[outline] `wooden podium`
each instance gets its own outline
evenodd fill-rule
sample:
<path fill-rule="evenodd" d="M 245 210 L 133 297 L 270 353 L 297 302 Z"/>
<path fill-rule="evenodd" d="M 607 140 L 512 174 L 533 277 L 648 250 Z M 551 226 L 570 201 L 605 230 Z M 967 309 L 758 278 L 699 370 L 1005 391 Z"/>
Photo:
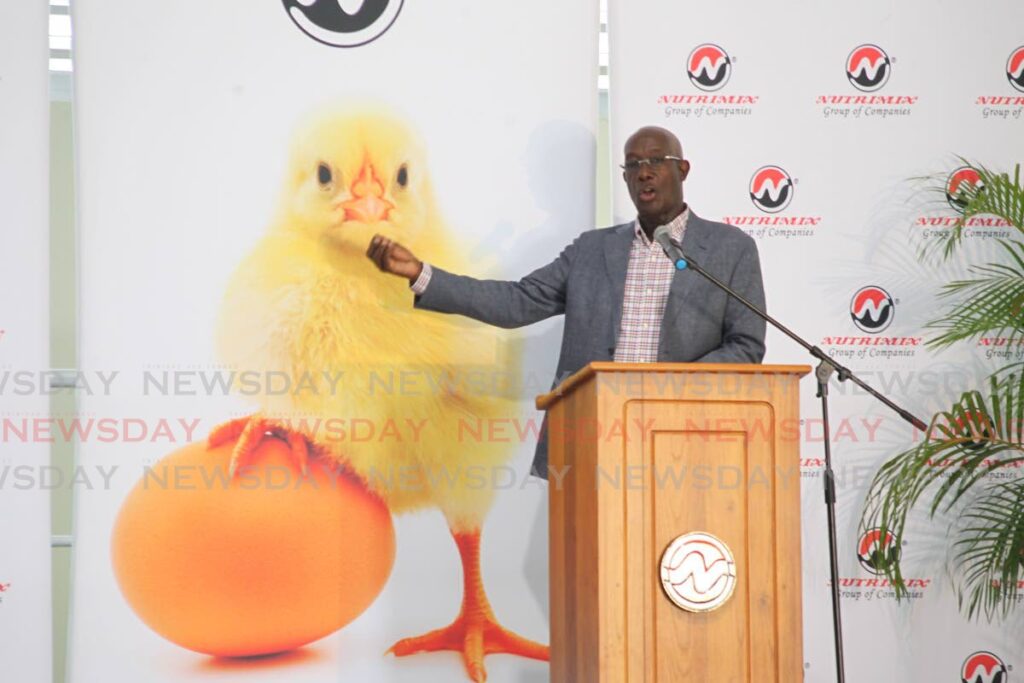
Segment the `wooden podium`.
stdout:
<path fill-rule="evenodd" d="M 551 678 L 554 683 L 653 683 L 704 682 L 797 683 L 803 679 L 801 600 L 799 425 L 798 383 L 809 366 L 701 364 L 625 364 L 592 363 L 537 400 L 538 409 L 548 410 L 550 518 Z"/>

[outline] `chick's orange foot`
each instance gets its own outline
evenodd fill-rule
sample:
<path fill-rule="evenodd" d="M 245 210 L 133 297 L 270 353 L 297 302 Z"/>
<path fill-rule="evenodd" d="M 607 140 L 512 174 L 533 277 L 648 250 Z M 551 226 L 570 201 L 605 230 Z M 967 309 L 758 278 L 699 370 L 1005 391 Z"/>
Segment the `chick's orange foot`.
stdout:
<path fill-rule="evenodd" d="M 485 654 L 502 653 L 511 654 L 544 661 L 549 660 L 549 648 L 504 629 L 491 617 L 473 620 L 461 614 L 453 623 L 448 626 L 420 636 L 403 639 L 391 647 L 388 652 L 397 656 L 405 656 L 423 652 L 446 651 L 460 652 L 470 681 L 483 682 L 487 677 L 483 659 Z"/>
<path fill-rule="evenodd" d="M 484 654 L 505 653 L 545 661 L 549 661 L 549 647 L 524 638 L 503 628 L 497 621 L 491 609 L 483 585 L 479 562 L 480 532 L 476 530 L 469 532 L 452 532 L 462 560 L 464 585 L 463 602 L 459 615 L 452 624 L 420 636 L 402 639 L 387 651 L 397 656 L 405 656 L 423 652 L 444 651 L 460 652 L 469 678 L 478 683 L 486 680 L 486 672 L 483 661 Z"/>
<path fill-rule="evenodd" d="M 207 440 L 209 448 L 214 448 L 229 442 L 237 440 L 233 449 L 229 470 L 229 476 L 233 477 L 241 467 L 246 465 L 253 452 L 266 437 L 276 438 L 287 442 L 295 461 L 303 475 L 307 474 L 310 445 L 305 435 L 292 429 L 280 421 L 267 418 L 258 413 L 247 417 L 231 420 L 214 428 L 209 435 Z"/>

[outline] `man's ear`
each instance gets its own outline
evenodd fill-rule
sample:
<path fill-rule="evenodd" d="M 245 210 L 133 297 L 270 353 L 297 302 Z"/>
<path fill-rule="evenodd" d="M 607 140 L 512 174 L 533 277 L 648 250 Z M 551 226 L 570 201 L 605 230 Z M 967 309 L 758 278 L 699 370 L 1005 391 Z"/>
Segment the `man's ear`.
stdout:
<path fill-rule="evenodd" d="M 685 181 L 687 177 L 690 170 L 690 162 L 687 160 L 683 160 L 679 162 L 679 167 L 681 179 Z"/>

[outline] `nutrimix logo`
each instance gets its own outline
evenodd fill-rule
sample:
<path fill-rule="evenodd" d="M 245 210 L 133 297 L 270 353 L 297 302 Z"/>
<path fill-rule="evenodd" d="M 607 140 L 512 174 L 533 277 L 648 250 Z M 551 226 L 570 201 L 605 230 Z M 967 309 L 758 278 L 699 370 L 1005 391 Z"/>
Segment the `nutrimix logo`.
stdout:
<path fill-rule="evenodd" d="M 361 46 L 376 40 L 390 28 L 397 18 L 405 0 L 283 0 L 284 8 L 296 26 L 312 39 L 329 46 L 348 48 Z"/>
<path fill-rule="evenodd" d="M 735 559 L 730 549 L 724 542 L 710 534 L 702 532 L 691 532 L 677 537 L 663 553 L 660 564 L 662 586 L 668 598 L 679 608 L 693 612 L 707 612 L 718 608 L 731 598 L 736 582 Z"/>
<path fill-rule="evenodd" d="M 874 334 L 885 330 L 892 322 L 895 312 L 895 303 L 893 297 L 884 289 L 875 285 L 870 285 L 857 290 L 851 299 L 850 306 L 850 313 L 852 321 L 862 331 Z"/>
<path fill-rule="evenodd" d="M 785 209 L 791 203 L 795 183 L 791 176 L 781 167 L 769 165 L 757 169 L 751 178 L 749 186 L 749 192 L 751 200 L 757 208 L 766 213 L 777 213 Z"/>
<path fill-rule="evenodd" d="M 1004 239 L 1011 237 L 1010 224 L 1006 219 L 990 215 L 976 215 L 963 219 L 963 213 L 971 192 L 980 192 L 984 187 L 977 170 L 969 166 L 961 166 L 951 171 L 945 182 L 945 196 L 949 207 L 953 209 L 954 214 L 918 216 L 915 220 L 915 225 L 922 228 L 922 236 L 926 238 L 949 238 L 951 228 L 963 220 L 963 238 Z"/>
<path fill-rule="evenodd" d="M 1005 74 L 1010 87 L 1005 94 L 980 95 L 975 98 L 975 103 L 982 118 L 988 120 L 1004 120 L 1024 118 L 1024 44 L 1011 51 L 1005 65 Z M 1016 95 L 1012 94 L 1013 90 L 1017 91 Z"/>
<path fill-rule="evenodd" d="M 4 596 L 10 589 L 11 583 L 0 582 L 0 604 L 2 604 L 4 600 Z"/>
<path fill-rule="evenodd" d="M 979 451 L 987 445 L 985 438 L 990 438 L 990 427 L 986 424 L 980 424 L 976 420 L 973 427 L 963 424 L 964 420 L 958 419 L 952 425 L 948 425 L 949 432 L 965 439 L 960 445 L 969 451 Z M 1024 473 L 1024 462 L 1016 461 L 1009 464 L 998 458 L 985 458 L 978 465 L 984 472 L 983 477 L 990 481 L 1013 481 L 1021 478 Z M 936 471 L 939 477 L 945 478 L 962 475 L 962 469 L 963 463 L 961 459 L 930 459 L 926 461 L 925 465 Z M 919 433 L 915 431 L 915 440 Z M 1019 587 L 1024 589 L 1024 584 Z M 1018 600 L 1024 600 L 1023 596 Z"/>
<path fill-rule="evenodd" d="M 979 354 L 983 355 L 987 359 L 995 359 L 1024 361 L 1024 340 L 1015 336 L 983 336 L 978 339 L 976 345 Z"/>
<path fill-rule="evenodd" d="M 780 214 L 790 206 L 799 180 L 779 165 L 765 165 L 755 170 L 748 183 L 748 195 L 753 204 L 761 213 L 754 215 L 743 215 L 723 216 L 721 221 L 741 228 L 754 238 L 779 238 L 807 237 L 815 235 L 815 228 L 821 221 L 821 216 L 774 215 Z"/>
<path fill-rule="evenodd" d="M 894 536 L 891 532 L 882 533 L 881 529 L 874 528 L 866 531 L 858 540 L 857 553 L 858 561 L 865 570 L 874 575 L 880 575 L 884 573 L 884 569 L 899 559 L 899 549 Z"/>
<path fill-rule="evenodd" d="M 846 62 L 846 75 L 852 85 L 863 92 L 874 92 L 883 88 L 889 79 L 891 71 L 891 61 L 888 55 L 882 48 L 872 44 L 864 44 L 856 47 L 850 52 Z"/>
<path fill-rule="evenodd" d="M 883 576 L 884 570 L 900 557 L 899 545 L 891 532 L 883 534 L 879 528 L 873 528 L 865 531 L 858 539 L 856 548 L 858 560 L 861 566 L 870 576 L 844 577 L 840 579 L 840 596 L 847 600 L 864 601 L 896 599 L 896 589 L 888 579 Z M 932 580 L 931 578 L 904 578 L 905 598 L 918 599 L 923 597 Z"/>
<path fill-rule="evenodd" d="M 880 335 L 894 322 L 896 306 L 901 302 L 880 286 L 872 284 L 856 290 L 850 300 L 848 311 L 851 321 L 856 328 L 867 335 L 860 336 L 828 335 L 823 338 L 819 345 L 830 347 L 829 352 L 838 359 L 851 359 L 882 358 L 886 359 L 911 358 L 916 356 L 918 348 L 923 345 L 923 337 L 892 336 Z"/>
<path fill-rule="evenodd" d="M 1006 70 L 1007 79 L 1012 87 L 1021 92 L 1024 92 L 1024 44 L 1011 52 L 1007 61 Z"/>
<path fill-rule="evenodd" d="M 818 95 L 814 103 L 822 107 L 823 118 L 831 119 L 888 118 L 910 116 L 918 99 L 917 95 L 890 94 L 886 95 L 874 94 L 883 89 L 889 82 L 896 60 L 878 45 L 865 43 L 854 47 L 846 57 L 845 72 L 848 82 L 863 95 L 838 94 Z"/>
<path fill-rule="evenodd" d="M 656 103 L 660 107 L 665 118 L 687 118 L 691 119 L 744 117 L 752 114 L 760 95 L 740 94 L 713 94 L 725 87 L 731 78 L 733 65 L 738 59 L 728 53 L 721 46 L 711 43 L 704 43 L 694 48 L 689 54 L 686 61 L 686 72 L 691 84 L 704 93 L 665 93 L 658 96 Z"/>
<path fill-rule="evenodd" d="M 954 170 L 947 179 L 945 196 L 951 208 L 960 213 L 964 211 L 968 203 L 967 198 L 970 194 L 981 191 L 983 187 L 978 171 L 968 166 L 963 166 Z"/>
<path fill-rule="evenodd" d="M 710 92 L 719 90 L 727 83 L 731 75 L 732 61 L 723 48 L 715 44 L 707 43 L 698 46 L 691 52 L 687 59 L 687 74 L 691 82 L 699 89 Z"/>
<path fill-rule="evenodd" d="M 961 683 L 1008 683 L 1009 667 L 994 653 L 987 651 L 977 651 L 968 656 L 963 663 L 961 670 Z"/>

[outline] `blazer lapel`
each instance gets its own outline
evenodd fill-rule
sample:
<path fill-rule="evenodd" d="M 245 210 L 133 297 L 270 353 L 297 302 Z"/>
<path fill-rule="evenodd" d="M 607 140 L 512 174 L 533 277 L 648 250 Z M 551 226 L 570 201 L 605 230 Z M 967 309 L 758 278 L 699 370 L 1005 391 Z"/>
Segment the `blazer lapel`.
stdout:
<path fill-rule="evenodd" d="M 634 229 L 634 224 L 630 222 L 613 228 L 609 233 L 605 241 L 604 252 L 606 267 L 611 287 L 612 327 L 612 351 L 618 344 L 618 335 L 620 330 L 626 275 L 632 243 L 635 236 Z"/>
<path fill-rule="evenodd" d="M 688 297 L 700 275 L 688 269 L 674 272 L 662 324 L 659 342 L 659 351 L 665 348 L 666 336 L 676 334 L 674 329 L 680 316 L 685 314 L 688 302 Z M 681 246 L 682 252 L 702 265 L 708 248 L 707 242 L 711 227 L 691 211 Z"/>

